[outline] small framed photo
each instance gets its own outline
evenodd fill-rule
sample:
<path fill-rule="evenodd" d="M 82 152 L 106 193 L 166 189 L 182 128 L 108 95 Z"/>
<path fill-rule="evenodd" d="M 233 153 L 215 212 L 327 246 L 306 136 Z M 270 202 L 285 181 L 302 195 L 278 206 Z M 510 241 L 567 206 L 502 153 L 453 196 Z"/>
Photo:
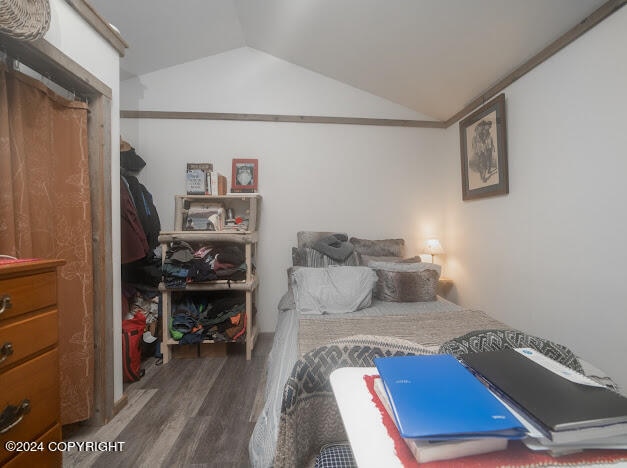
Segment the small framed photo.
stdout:
<path fill-rule="evenodd" d="M 462 200 L 474 199 L 509 193 L 508 174 L 505 105 L 505 94 L 501 94 L 483 106 L 460 122 L 460 140 L 462 184 Z"/>
<path fill-rule="evenodd" d="M 231 193 L 252 193 L 257 192 L 258 186 L 258 159 L 233 159 L 232 164 L 232 176 Z"/>

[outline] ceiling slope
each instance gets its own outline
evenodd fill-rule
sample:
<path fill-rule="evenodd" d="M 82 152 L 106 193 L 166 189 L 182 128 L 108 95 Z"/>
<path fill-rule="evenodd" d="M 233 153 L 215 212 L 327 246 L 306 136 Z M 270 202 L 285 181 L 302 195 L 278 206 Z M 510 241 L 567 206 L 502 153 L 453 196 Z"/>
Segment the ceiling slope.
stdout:
<path fill-rule="evenodd" d="M 178 2 L 163 0 L 91 0 L 98 12 L 118 28 L 130 47 L 121 62 L 122 78 L 142 74 L 244 46 L 254 48 L 401 105 L 438 120 L 446 120 L 474 98 L 584 19 L 603 4 L 603 0 L 244 0 L 189 0 Z"/>

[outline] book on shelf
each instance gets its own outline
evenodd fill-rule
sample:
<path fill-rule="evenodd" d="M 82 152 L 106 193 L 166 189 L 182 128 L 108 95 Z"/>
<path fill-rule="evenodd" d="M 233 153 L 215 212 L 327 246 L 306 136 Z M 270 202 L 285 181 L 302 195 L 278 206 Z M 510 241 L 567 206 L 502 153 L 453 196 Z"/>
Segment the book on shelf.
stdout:
<path fill-rule="evenodd" d="M 459 358 L 467 366 L 494 391 L 533 423 L 543 435 L 538 440 L 548 446 L 555 446 L 569 444 L 589 445 L 610 437 L 627 436 L 627 398 L 560 364 L 543 355 L 536 356 L 537 351 L 524 348 L 465 354 Z"/>
<path fill-rule="evenodd" d="M 257 193 L 257 190 L 252 188 L 231 188 L 231 193 Z"/>
<path fill-rule="evenodd" d="M 249 221 L 246 219 L 237 218 L 237 220 L 233 219 L 227 218 L 223 227 L 223 230 L 227 231 L 238 232 L 243 232 L 248 231 Z"/>
<path fill-rule="evenodd" d="M 375 363 L 388 397 L 396 425 L 402 437 L 416 439 L 473 439 L 485 437 L 499 437 L 515 439 L 523 438 L 526 434 L 526 429 L 498 399 L 467 369 L 452 355 L 439 354 L 435 355 L 402 356 L 375 358 Z"/>
<path fill-rule="evenodd" d="M 213 163 L 187 163 L 186 178 L 186 191 L 188 195 L 205 195 L 209 194 L 207 180 L 207 176 L 213 169 Z"/>
<path fill-rule="evenodd" d="M 483 437 L 485 438 L 471 439 L 435 440 L 404 438 L 403 439 L 415 458 L 417 462 L 422 463 L 441 460 L 446 460 L 498 451 L 506 449 L 508 444 L 508 439 L 499 437 Z M 375 392 L 391 419 L 395 419 L 381 378 L 374 379 L 374 388 Z"/>
<path fill-rule="evenodd" d="M 184 221 L 183 230 L 190 231 L 220 231 L 224 228 L 225 210 L 221 204 L 197 203 L 191 203 L 186 213 Z"/>
<path fill-rule="evenodd" d="M 213 195 L 226 195 L 227 191 L 227 181 L 226 177 L 217 171 L 210 171 L 207 175 L 208 194 Z"/>

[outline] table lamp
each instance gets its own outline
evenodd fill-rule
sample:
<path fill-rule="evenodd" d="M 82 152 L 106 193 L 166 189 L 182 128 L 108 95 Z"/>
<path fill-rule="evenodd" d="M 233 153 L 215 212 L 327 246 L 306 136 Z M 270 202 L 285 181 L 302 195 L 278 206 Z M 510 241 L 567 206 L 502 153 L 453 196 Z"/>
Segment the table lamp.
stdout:
<path fill-rule="evenodd" d="M 434 256 L 440 254 L 444 253 L 442 246 L 439 240 L 434 238 L 430 238 L 432 239 L 427 239 L 425 244 L 426 246 L 425 252 L 431 255 L 431 263 L 434 263 Z"/>

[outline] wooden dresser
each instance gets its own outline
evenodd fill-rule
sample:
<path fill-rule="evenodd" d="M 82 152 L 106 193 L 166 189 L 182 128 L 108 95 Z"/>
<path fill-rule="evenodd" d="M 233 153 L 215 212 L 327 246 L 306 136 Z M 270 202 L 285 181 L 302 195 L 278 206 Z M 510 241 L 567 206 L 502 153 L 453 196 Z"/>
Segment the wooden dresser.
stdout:
<path fill-rule="evenodd" d="M 62 455 L 61 451 L 48 451 L 48 442 L 61 441 L 58 342 L 57 267 L 65 262 L 58 260 L 19 260 L 11 263 L 0 262 L 0 465 L 9 467 L 28 466 L 62 466 Z M 19 443 L 16 448 L 29 451 L 9 451 L 6 446 L 9 440 Z"/>

